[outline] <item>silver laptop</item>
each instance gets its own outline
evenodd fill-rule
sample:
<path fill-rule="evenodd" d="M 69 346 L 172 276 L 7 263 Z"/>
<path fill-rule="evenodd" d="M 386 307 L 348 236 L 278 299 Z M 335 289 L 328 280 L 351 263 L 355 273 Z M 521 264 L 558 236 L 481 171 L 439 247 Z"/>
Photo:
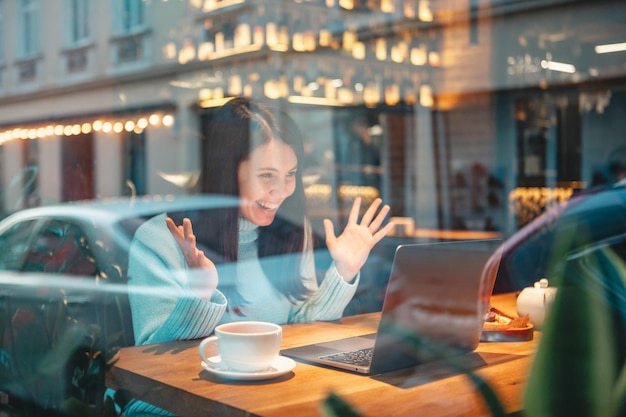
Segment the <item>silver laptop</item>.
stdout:
<path fill-rule="evenodd" d="M 485 264 L 501 242 L 497 240 L 483 240 L 401 245 L 396 248 L 382 309 L 381 318 L 376 334 L 348 338 L 283 350 L 283 355 L 307 362 L 370 375 L 377 374 L 421 364 L 443 360 L 451 355 L 458 356 L 474 351 L 479 342 L 485 314 L 495 277 L 494 271 L 483 271 Z"/>

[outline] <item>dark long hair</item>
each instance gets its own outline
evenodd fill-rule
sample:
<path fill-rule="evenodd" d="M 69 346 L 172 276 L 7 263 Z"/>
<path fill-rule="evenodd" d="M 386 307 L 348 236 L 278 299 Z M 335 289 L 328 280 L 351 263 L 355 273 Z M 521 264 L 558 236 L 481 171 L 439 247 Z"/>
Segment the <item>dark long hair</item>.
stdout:
<path fill-rule="evenodd" d="M 301 134 L 294 121 L 284 112 L 243 97 L 239 97 L 230 100 L 217 111 L 211 121 L 204 148 L 202 171 L 199 183 L 201 193 L 208 194 L 239 196 L 238 169 L 240 163 L 248 159 L 254 149 L 272 140 L 279 140 L 293 149 L 298 161 L 302 161 L 303 149 Z M 301 170 L 296 171 L 296 187 L 294 192 L 280 207 L 273 222 L 267 226 L 259 227 L 258 254 L 259 258 L 275 257 L 261 262 L 265 272 L 272 283 L 279 291 L 292 299 L 304 299 L 307 294 L 300 271 L 300 267 L 305 235 L 305 217 L 306 205 Z M 194 229 L 200 243 L 217 255 L 217 262 L 236 262 L 238 258 L 239 209 L 234 207 L 218 209 L 202 215 Z"/>

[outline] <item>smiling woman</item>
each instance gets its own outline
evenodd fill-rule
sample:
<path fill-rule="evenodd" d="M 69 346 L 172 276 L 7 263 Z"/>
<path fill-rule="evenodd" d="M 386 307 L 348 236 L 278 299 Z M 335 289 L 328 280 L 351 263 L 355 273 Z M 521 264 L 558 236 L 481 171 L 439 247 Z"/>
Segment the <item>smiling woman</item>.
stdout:
<path fill-rule="evenodd" d="M 330 220 L 324 219 L 326 242 L 332 261 L 319 285 L 316 275 L 312 231 L 305 214 L 305 196 L 298 161 L 302 160 L 303 148 L 299 130 L 287 114 L 245 98 L 235 98 L 220 108 L 216 114 L 204 148 L 204 168 L 199 183 L 201 193 L 230 195 L 238 197 L 238 206 L 204 211 L 193 216 L 158 215 L 149 220 L 138 229 L 130 249 L 129 264 L 130 299 L 136 343 L 143 344 L 208 336 L 219 323 L 246 320 L 266 321 L 279 324 L 339 319 L 355 293 L 359 280 L 359 272 L 373 248 L 393 227 L 393 223 L 382 225 L 390 209 L 377 198 L 359 220 L 361 199 L 355 199 L 345 228 L 338 237 Z M 140 412 L 162 412 L 149 405 L 135 400 L 124 412 L 127 417 Z M 143 286 L 158 288 L 158 293 L 144 294 L 131 289 Z"/>
<path fill-rule="evenodd" d="M 243 216 L 259 226 L 266 226 L 272 223 L 274 217 L 282 202 L 294 193 L 296 186 L 297 158 L 291 147 L 277 140 L 273 140 L 252 151 L 248 160 L 241 162 L 238 174 L 242 204 L 241 211 Z"/>

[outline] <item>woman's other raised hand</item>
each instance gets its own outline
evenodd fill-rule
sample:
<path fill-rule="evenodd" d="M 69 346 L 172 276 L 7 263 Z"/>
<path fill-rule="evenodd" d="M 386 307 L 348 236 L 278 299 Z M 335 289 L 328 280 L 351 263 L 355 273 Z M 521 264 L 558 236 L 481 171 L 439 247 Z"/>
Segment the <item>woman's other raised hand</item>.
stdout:
<path fill-rule="evenodd" d="M 359 224 L 358 220 L 361 204 L 361 198 L 357 197 L 353 203 L 345 229 L 339 236 L 335 235 L 334 227 L 331 219 L 324 219 L 324 226 L 326 237 L 326 244 L 340 275 L 348 282 L 352 281 L 366 261 L 373 247 L 394 228 L 394 223 L 390 222 L 381 227 L 386 216 L 390 210 L 390 206 L 384 205 L 379 211 L 382 201 L 379 197 L 371 204 L 364 214 Z"/>
<path fill-rule="evenodd" d="M 196 269 L 202 269 L 207 272 L 200 274 L 194 273 L 190 274 L 189 283 L 192 289 L 202 297 L 206 299 L 210 299 L 218 284 L 218 277 L 217 270 L 214 263 L 206 257 L 203 251 L 197 248 L 196 238 L 193 232 L 191 221 L 187 218 L 183 219 L 183 225 L 177 225 L 169 216 L 166 220 L 167 226 L 181 249 L 189 268 Z"/>

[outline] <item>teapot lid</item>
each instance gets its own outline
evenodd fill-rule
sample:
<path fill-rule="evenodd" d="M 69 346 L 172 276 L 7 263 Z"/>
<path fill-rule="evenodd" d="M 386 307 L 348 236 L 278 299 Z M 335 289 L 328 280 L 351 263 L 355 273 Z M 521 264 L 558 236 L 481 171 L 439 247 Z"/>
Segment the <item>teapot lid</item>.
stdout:
<path fill-rule="evenodd" d="M 543 278 L 533 284 L 534 288 L 547 288 L 549 284 L 549 282 L 547 278 Z"/>

